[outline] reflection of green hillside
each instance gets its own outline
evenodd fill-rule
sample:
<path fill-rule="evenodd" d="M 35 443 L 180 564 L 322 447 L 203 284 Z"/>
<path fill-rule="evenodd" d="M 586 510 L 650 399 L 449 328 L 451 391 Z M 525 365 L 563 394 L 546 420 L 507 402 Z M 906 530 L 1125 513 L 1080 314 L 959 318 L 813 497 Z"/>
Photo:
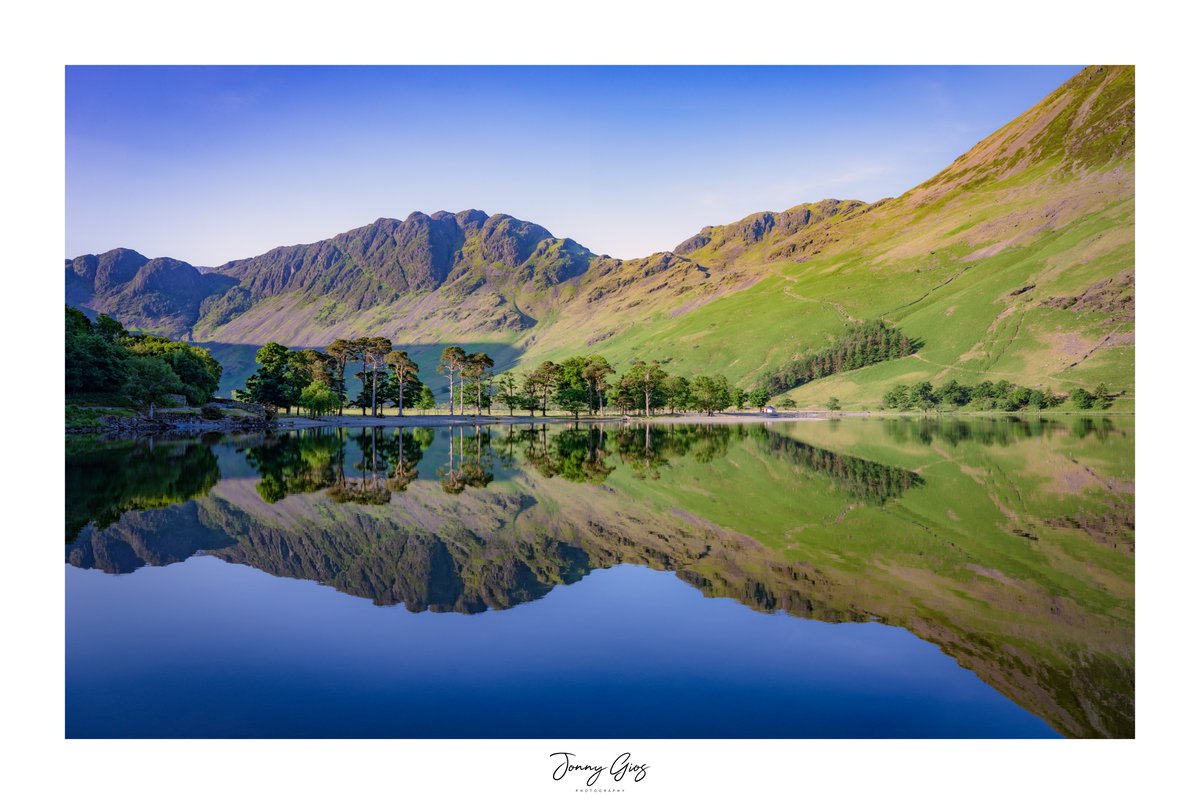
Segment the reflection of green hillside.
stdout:
<path fill-rule="evenodd" d="M 267 437 L 245 451 L 264 476 L 219 482 L 208 497 L 177 508 L 171 531 L 194 540 L 195 548 L 281 576 L 313 579 L 354 595 L 419 610 L 475 612 L 528 602 L 599 567 L 629 562 L 672 571 L 708 595 L 734 598 L 754 608 L 832 621 L 883 620 L 934 642 L 992 685 L 1071 736 L 1131 735 L 1133 690 L 1132 425 L 992 421 L 968 424 L 870 420 L 751 426 L 455 428 L 446 438 L 391 429 Z M 118 542 L 126 538 L 150 564 L 188 555 L 183 545 L 153 553 L 154 518 L 131 513 L 104 532 L 102 548 L 72 551 L 71 563 L 120 571 Z M 342 479 L 366 483 L 385 482 L 388 499 L 361 501 L 329 493 Z M 289 496 L 262 493 L 267 477 L 276 477 Z M 440 469 L 422 478 L 414 469 L 421 460 Z"/>
<path fill-rule="evenodd" d="M 820 518 L 821 500 L 809 501 L 801 526 L 781 521 L 760 531 L 759 538 L 777 539 L 791 562 L 819 566 L 839 590 L 852 591 L 845 604 L 934 641 L 986 679 L 1069 734 L 1131 735 L 1133 703 L 1133 527 L 1132 432 L 1099 422 L 1087 427 L 1070 422 L 972 422 L 966 434 L 956 423 L 943 422 L 932 435 L 924 424 L 891 421 L 806 423 L 786 431 L 831 451 L 853 454 L 920 472 L 924 482 L 881 507 L 848 505 L 834 517 Z M 724 496 L 734 500 L 743 493 L 739 487 Z"/>

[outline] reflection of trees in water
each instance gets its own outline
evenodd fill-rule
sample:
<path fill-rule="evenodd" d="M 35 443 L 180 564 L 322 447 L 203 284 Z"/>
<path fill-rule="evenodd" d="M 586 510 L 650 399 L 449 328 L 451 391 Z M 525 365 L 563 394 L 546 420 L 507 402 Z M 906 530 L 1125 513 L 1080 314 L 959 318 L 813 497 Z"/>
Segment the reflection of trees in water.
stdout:
<path fill-rule="evenodd" d="M 316 428 L 268 436 L 245 451 L 248 464 L 259 472 L 261 479 L 257 487 L 261 497 L 268 502 L 274 503 L 292 494 L 309 493 L 326 489 L 329 496 L 336 501 L 380 504 L 389 501 L 391 491 L 403 491 L 417 476 L 417 466 L 425 449 L 432 443 L 433 432 L 428 428 L 393 428 L 390 433 L 384 428 L 363 428 L 353 433 L 341 428 Z M 359 458 L 347 473 L 347 442 L 352 442 L 358 449 Z"/>
<path fill-rule="evenodd" d="M 387 483 L 388 488 L 394 491 L 405 491 L 410 483 L 418 478 L 419 474 L 417 467 L 425 451 L 433 442 L 433 430 L 429 428 L 416 428 L 407 432 L 402 428 L 397 428 L 382 443 L 379 448 L 384 452 L 384 458 L 389 468 Z"/>
<path fill-rule="evenodd" d="M 487 486 L 494 478 L 493 472 L 494 454 L 492 443 L 492 434 L 490 428 L 476 425 L 469 427 L 450 428 L 449 437 L 448 463 L 439 470 L 440 483 L 444 491 L 450 494 L 459 494 L 469 487 L 481 488 Z"/>
<path fill-rule="evenodd" d="M 633 469 L 635 476 L 645 479 L 657 479 L 661 468 L 668 466 L 671 457 L 688 457 L 701 464 L 724 458 L 731 442 L 745 439 L 750 431 L 741 425 L 677 424 L 655 426 L 647 424 L 623 428 L 616 433 L 617 452 L 622 461 Z"/>
<path fill-rule="evenodd" d="M 248 448 L 245 453 L 247 463 L 259 473 L 261 479 L 257 485 L 258 492 L 264 501 L 274 503 L 292 494 L 310 493 L 326 488 L 335 482 L 344 452 L 344 440 L 339 432 L 331 428 L 321 428 L 265 436 L 262 442 Z"/>
<path fill-rule="evenodd" d="M 693 424 L 660 425 L 642 424 L 630 426 L 579 426 L 557 429 L 541 423 L 497 429 L 475 425 L 446 430 L 447 457 L 437 476 L 441 488 L 452 495 L 493 482 L 495 468 L 531 467 L 544 477 L 583 483 L 603 483 L 619 465 L 627 468 L 637 479 L 656 480 L 672 460 L 685 457 L 700 464 L 724 460 L 731 443 L 751 437 L 769 444 L 771 451 L 836 478 L 855 495 L 869 499 L 886 499 L 913 484 L 912 473 L 839 456 L 796 443 L 761 426 Z M 325 491 L 335 502 L 383 504 L 419 477 L 418 465 L 435 440 L 432 428 L 316 428 L 266 435 L 243 450 L 247 464 L 259 474 L 257 490 L 264 501 L 274 504 L 290 495 Z M 67 536 L 72 539 L 88 521 L 109 525 L 125 510 L 166 506 L 206 492 L 220 478 L 216 457 L 206 441 L 155 446 L 152 441 L 71 456 L 68 462 Z M 886 423 L 896 437 L 932 438 L 934 433 L 953 439 L 976 436 L 982 423 L 893 420 Z M 1074 425 L 1084 435 L 1102 436 L 1113 428 L 1108 420 L 1079 419 Z M 1026 429 L 1049 423 L 1022 422 Z"/>
<path fill-rule="evenodd" d="M 509 458 L 517 454 L 544 477 L 558 477 L 575 482 L 603 482 L 617 467 L 607 459 L 614 455 L 640 480 L 657 480 L 672 459 L 685 457 L 702 465 L 724 459 L 732 443 L 750 438 L 760 441 L 769 453 L 830 477 L 855 498 L 881 503 L 922 482 L 917 473 L 811 447 L 761 426 L 689 424 L 673 425 L 645 424 L 607 429 L 602 425 L 564 429 L 554 433 L 545 425 L 531 425 L 525 428 L 510 427 L 499 439 L 500 453 Z"/>
<path fill-rule="evenodd" d="M 890 418 L 884 420 L 885 433 L 896 442 L 903 443 L 914 441 L 928 446 L 935 438 L 953 445 L 963 442 L 975 442 L 988 446 L 1006 446 L 1025 439 L 1042 437 L 1046 435 L 1068 433 L 1079 440 L 1092 435 L 1103 442 L 1110 434 L 1121 433 L 1111 418 L 1073 417 L 1068 423 L 1060 419 L 1010 416 L 999 418 L 949 418 L 933 417 L 911 418 Z"/>
<path fill-rule="evenodd" d="M 550 434 L 546 425 L 532 425 L 526 428 L 510 427 L 500 440 L 503 453 L 511 460 L 515 447 L 520 447 L 523 459 L 538 470 L 543 477 L 561 477 L 569 481 L 600 483 L 616 468 L 606 460 L 610 453 L 606 447 L 607 435 L 601 426 L 581 427 L 577 426 Z"/>
<path fill-rule="evenodd" d="M 786 456 L 791 462 L 817 472 L 830 478 L 846 493 L 854 498 L 880 505 L 914 487 L 924 485 L 924 480 L 916 473 L 909 470 L 837 453 L 815 447 L 786 437 L 772 431 L 766 431 L 768 447 L 773 453 Z"/>
<path fill-rule="evenodd" d="M 545 424 L 513 425 L 503 430 L 478 425 L 449 428 L 445 431 L 446 460 L 436 473 L 440 485 L 447 494 L 460 494 L 468 488 L 483 488 L 493 481 L 495 468 L 529 467 L 542 476 L 581 483 L 602 483 L 621 464 L 640 480 L 656 480 L 673 459 L 687 458 L 701 465 L 725 459 L 731 444 L 750 437 L 762 443 L 767 451 L 833 478 L 854 497 L 881 502 L 920 482 L 912 472 L 814 448 L 761 426 L 694 424 L 654 425 L 646 423 L 630 426 L 578 426 L 556 429 Z M 247 461 L 263 475 L 258 488 L 265 501 L 275 502 L 290 494 L 326 490 L 335 501 L 378 505 L 389 501 L 391 491 L 404 491 L 418 476 L 417 465 L 434 441 L 434 431 L 428 428 L 362 428 L 353 431 L 337 429 L 308 430 L 270 436 L 247 452 Z M 347 469 L 347 441 L 355 446 L 353 464 Z"/>
<path fill-rule="evenodd" d="M 667 439 L 668 427 L 653 427 L 648 422 L 639 427 L 631 426 L 618 429 L 615 434 L 616 452 L 622 463 L 631 469 L 636 478 L 655 480 L 660 477 L 660 470 L 670 464 L 664 443 Z M 677 441 L 673 448 L 677 455 L 681 444 Z"/>
<path fill-rule="evenodd" d="M 343 472 L 344 463 L 339 461 L 337 482 L 326 491 L 328 496 L 336 502 L 375 505 L 388 503 L 391 498 L 391 489 L 387 487 L 390 473 L 386 454 L 381 454 L 382 427 L 363 427 L 349 437 L 359 449 L 360 459 L 351 466 L 358 474 Z"/>
<path fill-rule="evenodd" d="M 699 463 L 706 463 L 725 456 L 731 439 L 745 437 L 745 428 L 716 425 L 655 425 L 647 424 L 607 428 L 603 425 L 577 426 L 552 432 L 544 423 L 521 428 L 510 426 L 500 439 L 501 452 L 510 463 L 518 452 L 525 463 L 533 467 L 544 477 L 559 477 L 574 482 L 603 482 L 617 466 L 607 460 L 614 455 L 640 479 L 657 479 L 662 468 L 669 465 L 670 457 L 690 456 Z"/>
<path fill-rule="evenodd" d="M 1078 439 L 1082 439 L 1092 435 L 1102 442 L 1106 441 L 1111 434 L 1124 435 L 1123 431 L 1118 430 L 1112 420 L 1108 418 L 1097 419 L 1089 417 L 1080 417 L 1072 420 L 1071 431 L 1072 435 Z"/>
<path fill-rule="evenodd" d="M 221 477 L 217 460 L 210 447 L 201 443 L 164 443 L 151 440 L 115 447 L 107 446 L 97 450 L 74 451 L 69 440 L 66 467 L 66 540 L 74 540 L 88 523 L 103 528 L 117 521 L 125 511 L 162 508 L 206 494 Z"/>

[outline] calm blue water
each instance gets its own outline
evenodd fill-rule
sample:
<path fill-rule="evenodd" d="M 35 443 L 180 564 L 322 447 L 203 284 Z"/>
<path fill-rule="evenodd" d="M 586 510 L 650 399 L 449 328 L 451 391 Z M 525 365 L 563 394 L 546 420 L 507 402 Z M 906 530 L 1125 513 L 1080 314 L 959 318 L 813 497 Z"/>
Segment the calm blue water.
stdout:
<path fill-rule="evenodd" d="M 627 564 L 594 571 L 527 604 L 473 615 L 408 611 L 400 606 L 382 607 L 311 581 L 280 578 L 207 555 L 118 575 L 67 566 L 67 737 L 579 737 L 711 738 L 728 737 L 1053 737 L 1054 731 L 930 644 L 899 628 L 872 623 L 829 623 L 755 611 L 730 599 L 708 598 L 670 573 Z"/>

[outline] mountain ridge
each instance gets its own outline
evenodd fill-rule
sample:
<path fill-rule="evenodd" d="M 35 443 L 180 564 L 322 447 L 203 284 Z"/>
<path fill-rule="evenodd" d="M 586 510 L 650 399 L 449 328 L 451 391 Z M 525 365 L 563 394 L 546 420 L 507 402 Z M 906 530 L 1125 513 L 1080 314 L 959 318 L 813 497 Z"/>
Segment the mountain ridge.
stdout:
<path fill-rule="evenodd" d="M 201 341 L 252 345 L 274 340 L 293 346 L 321 346 L 335 338 L 379 333 L 403 344 L 496 343 L 523 363 L 597 349 L 620 361 L 640 357 L 676 363 L 681 370 L 716 369 L 742 383 L 806 350 L 824 346 L 851 322 L 879 317 L 931 331 L 922 340 L 947 350 L 926 373 L 933 379 L 950 374 L 972 380 L 996 367 L 1031 386 L 1113 379 L 1132 390 L 1133 68 L 1088 67 L 917 187 L 879 202 L 827 199 L 703 228 L 671 250 L 628 261 L 599 255 L 532 222 L 472 209 L 383 219 L 311 244 L 287 246 L 204 270 L 166 258 L 140 263 L 123 248 L 67 261 L 67 301 L 114 315 L 132 326 Z M 1114 278 L 1128 288 L 1127 331 L 1062 302 Z M 996 351 L 1013 322 L 1037 343 L 1016 342 L 1007 358 Z M 936 321 L 928 311 L 940 304 L 945 317 Z M 1036 289 L 1019 298 L 1008 295 L 1028 285 Z M 833 380 L 813 383 L 813 390 L 838 386 Z M 964 305 L 968 285 L 978 299 Z"/>

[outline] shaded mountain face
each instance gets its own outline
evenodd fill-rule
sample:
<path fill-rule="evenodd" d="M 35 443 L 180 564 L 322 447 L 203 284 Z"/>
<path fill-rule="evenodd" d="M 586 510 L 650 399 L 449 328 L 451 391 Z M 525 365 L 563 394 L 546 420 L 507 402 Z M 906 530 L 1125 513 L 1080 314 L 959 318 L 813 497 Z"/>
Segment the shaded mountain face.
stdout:
<path fill-rule="evenodd" d="M 572 240 L 556 238 L 542 226 L 503 215 L 489 215 L 478 210 L 412 214 L 403 221 L 382 218 L 369 225 L 312 244 L 281 247 L 256 257 L 233 261 L 203 272 L 181 261 L 164 258 L 150 260 L 130 249 L 116 249 L 101 255 L 86 255 L 67 262 L 67 302 L 112 315 L 132 327 L 194 338 L 224 326 L 253 308 L 277 297 L 288 297 L 293 303 L 321 305 L 324 323 L 334 324 L 363 311 L 412 302 L 445 289 L 444 307 L 453 299 L 457 317 L 473 304 L 461 304 L 469 295 L 478 313 L 471 323 L 482 331 L 525 328 L 531 321 L 517 311 L 515 300 L 533 297 L 585 272 L 594 255 Z M 499 306 L 508 315 L 486 315 Z"/>
<path fill-rule="evenodd" d="M 669 362 L 673 374 L 721 373 L 744 389 L 795 357 L 826 346 L 857 321 L 881 318 L 926 343 L 918 356 L 812 382 L 791 394 L 800 404 L 817 404 L 833 395 L 854 406 L 876 405 L 891 384 L 953 379 L 972 384 L 991 371 L 1024 386 L 1062 391 L 1101 383 L 1133 394 L 1133 296 L 1134 68 L 1088 67 L 925 182 L 896 198 L 872 202 L 829 199 L 707 227 L 669 251 L 627 261 L 603 257 L 534 223 L 473 210 L 385 219 L 317 243 L 286 247 L 202 272 L 169 260 L 149 260 L 127 249 L 77 258 L 67 264 L 67 301 L 114 315 L 130 326 L 221 344 L 323 346 L 335 338 L 381 335 L 412 348 L 464 343 L 506 352 L 497 369 L 600 351 L 616 366 L 641 358 Z"/>
<path fill-rule="evenodd" d="M 115 249 L 100 255 L 85 255 L 66 262 L 66 303 L 106 313 L 132 326 L 187 336 L 205 300 L 223 294 L 238 283 L 234 278 L 203 272 L 185 262 L 168 258 L 149 259 L 131 249 Z"/>

